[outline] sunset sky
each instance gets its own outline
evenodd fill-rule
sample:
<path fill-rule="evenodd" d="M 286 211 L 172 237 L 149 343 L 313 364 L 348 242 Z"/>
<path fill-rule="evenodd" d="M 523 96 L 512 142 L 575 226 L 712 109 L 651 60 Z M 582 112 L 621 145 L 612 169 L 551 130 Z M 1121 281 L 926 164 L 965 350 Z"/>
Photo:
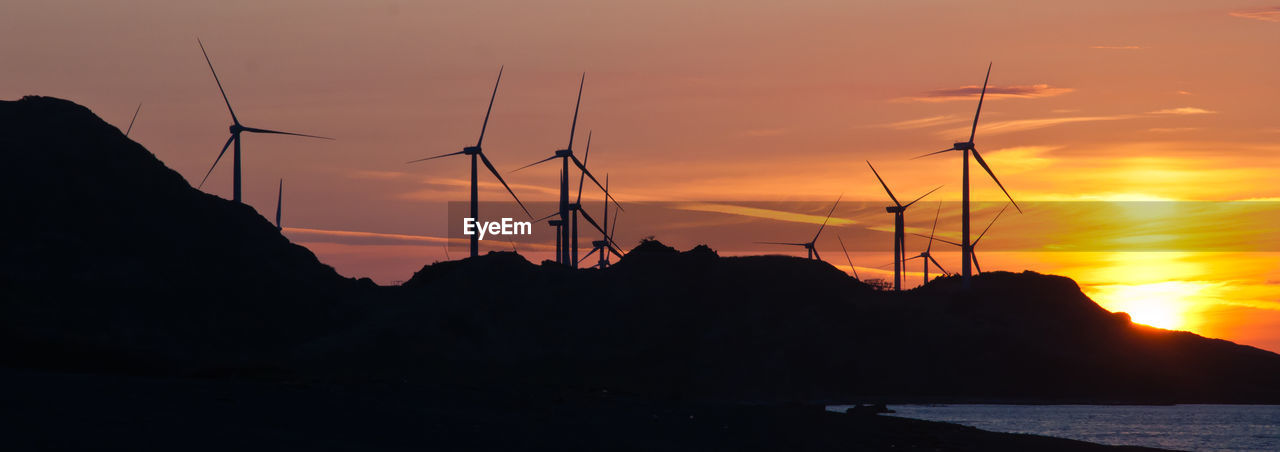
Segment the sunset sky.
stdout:
<path fill-rule="evenodd" d="M 265 2 L 65 1 L 8 3 L 0 17 L 0 99 L 36 94 L 73 99 L 123 130 L 139 101 L 144 104 L 131 136 L 196 185 L 227 138 L 230 118 L 195 41 L 201 38 L 244 125 L 335 137 L 335 141 L 256 135 L 244 136 L 245 201 L 270 216 L 279 178 L 285 178 L 285 233 L 348 276 L 370 276 L 383 284 L 406 279 L 424 264 L 444 257 L 448 201 L 466 201 L 468 161 L 459 157 L 406 165 L 407 161 L 474 145 L 499 65 L 506 67 L 483 148 L 504 174 L 566 146 L 578 79 L 586 71 L 577 149 L 593 130 L 592 172 L 609 173 L 616 198 L 632 202 L 834 201 L 884 201 L 884 194 L 863 161 L 873 161 L 901 199 L 944 185 L 930 200 L 959 200 L 959 155 L 908 160 L 965 139 L 986 65 L 994 63 L 976 143 L 1017 201 L 1255 201 L 1280 199 L 1275 177 L 1280 171 L 1280 2 L 1204 1 L 957 2 L 741 1 L 490 2 L 302 1 Z M 1163 252 L 992 252 L 982 269 L 1031 270 L 1072 276 L 1102 305 L 1158 326 L 1189 330 L 1280 351 L 1280 252 L 1280 247 L 1206 252 L 1190 248 Z M 556 196 L 554 164 L 503 175 L 525 201 L 552 201 Z M 1095 234 L 1112 222 L 1122 232 L 1146 221 L 1142 216 L 1108 216 L 1087 230 L 1057 229 L 1052 234 Z M 860 271 L 883 277 L 889 253 L 866 250 L 852 256 Z M 231 165 L 224 160 L 203 189 L 230 198 Z M 715 237 L 670 234 L 657 237 L 684 249 L 700 242 L 731 249 Z M 994 202 L 1004 197 L 990 180 L 975 173 L 974 198 Z M 880 223 L 848 217 L 836 228 L 883 230 L 892 218 L 882 214 Z M 837 243 L 829 236 L 819 243 L 824 258 L 846 270 Z M 509 195 L 483 174 L 481 200 L 506 201 Z M 655 232 L 622 225 L 618 241 L 627 245 Z M 1049 232 L 1009 221 L 1004 239 Z M 1229 221 L 1212 227 L 1210 233 L 1234 229 Z M 959 268 L 954 252 L 942 263 Z M 801 231 L 816 226 L 792 219 Z"/>

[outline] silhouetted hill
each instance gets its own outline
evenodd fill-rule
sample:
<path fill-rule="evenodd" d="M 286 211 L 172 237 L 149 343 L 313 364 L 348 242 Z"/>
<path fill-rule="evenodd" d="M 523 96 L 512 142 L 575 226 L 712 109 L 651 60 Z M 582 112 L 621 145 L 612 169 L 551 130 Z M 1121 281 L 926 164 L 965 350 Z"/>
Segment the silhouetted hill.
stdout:
<path fill-rule="evenodd" d="M 568 271 L 557 266 L 534 266 L 507 252 L 426 267 L 404 286 L 407 293 L 395 313 L 359 326 L 339 341 L 350 345 L 374 337 L 397 339 L 358 349 L 361 372 L 378 372 L 379 363 L 396 363 L 386 372 L 409 376 L 442 373 L 470 381 L 488 380 L 519 384 L 606 388 L 675 399 L 696 398 L 773 401 L 863 400 L 867 399 L 1152 402 L 1280 402 L 1280 389 L 1271 384 L 1280 376 L 1280 356 L 1251 347 L 1129 323 L 1127 315 L 1109 313 L 1087 298 L 1071 279 L 1034 273 L 993 272 L 976 276 L 972 292 L 960 291 L 958 278 L 939 279 L 924 288 L 898 293 L 876 291 L 825 263 L 783 256 L 718 257 L 708 249 L 682 253 L 656 242 L 644 242 L 609 270 Z"/>
<path fill-rule="evenodd" d="M 720 257 L 707 246 L 684 252 L 647 240 L 608 270 L 572 270 L 553 264 L 535 265 L 507 251 L 426 266 L 401 287 L 379 287 L 341 277 L 305 249 L 291 244 L 251 208 L 199 192 L 141 147 L 79 105 L 52 98 L 30 97 L 0 104 L 0 149 L 5 158 L 0 197 L 9 213 L 0 256 L 0 365 L 38 368 L 147 373 L 284 375 L 324 380 L 424 382 L 551 391 L 608 390 L 652 400 L 812 401 L 861 401 L 866 399 L 1202 402 L 1280 402 L 1280 356 L 1247 346 L 1136 325 L 1095 305 L 1070 279 L 1033 273 L 988 273 L 975 278 L 973 291 L 961 291 L 953 277 L 904 293 L 879 292 L 823 262 L 780 256 Z"/>
<path fill-rule="evenodd" d="M 5 206 L 4 243 L 0 250 L 0 354 L 6 363 L 58 368 L 195 370 L 207 366 L 253 366 L 281 347 L 322 332 L 333 319 L 341 293 L 355 286 L 318 261 L 309 250 L 292 244 L 251 208 L 200 192 L 142 147 L 83 107 L 61 99 L 30 96 L 18 101 L 0 102 L 0 152 L 5 163 L 0 166 L 0 205 Z M 217 150 L 202 144 L 193 149 Z"/>

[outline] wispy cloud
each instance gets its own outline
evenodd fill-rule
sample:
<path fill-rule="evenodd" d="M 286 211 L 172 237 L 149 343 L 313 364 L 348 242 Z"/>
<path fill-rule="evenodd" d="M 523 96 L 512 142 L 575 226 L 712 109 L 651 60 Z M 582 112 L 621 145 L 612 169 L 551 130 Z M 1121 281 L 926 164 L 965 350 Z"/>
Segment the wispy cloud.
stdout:
<path fill-rule="evenodd" d="M 680 210 L 718 213 L 800 223 L 821 224 L 827 220 L 825 216 L 805 214 L 769 209 L 750 207 L 729 204 L 707 203 L 680 203 L 673 207 Z M 855 224 L 857 221 L 836 217 L 831 217 L 827 224 L 833 226 Z"/>
<path fill-rule="evenodd" d="M 884 124 L 876 125 L 880 127 L 885 127 L 898 130 L 907 130 L 931 127 L 968 121 L 968 118 L 955 115 L 943 115 L 939 116 L 934 116 L 923 118 L 907 120 Z"/>
<path fill-rule="evenodd" d="M 1050 118 L 1024 119 L 1011 120 L 991 122 L 980 126 L 982 134 L 996 134 L 1016 132 L 1039 129 L 1065 124 L 1089 122 L 1111 121 L 1137 118 L 1139 115 L 1124 114 L 1122 115 L 1088 116 L 1074 116 Z M 965 128 L 958 128 L 940 131 L 937 135 L 945 137 L 966 136 L 970 131 Z"/>
<path fill-rule="evenodd" d="M 425 181 L 426 188 L 398 194 L 395 198 L 413 201 L 438 201 L 457 200 L 452 198 L 470 187 L 470 180 L 443 178 L 438 178 Z M 509 182 L 508 183 L 517 194 L 521 196 L 522 201 L 530 201 L 522 195 L 530 192 L 558 196 L 559 192 L 557 188 L 534 185 L 520 184 Z M 478 187 L 483 190 L 499 192 L 508 199 L 510 195 L 505 194 L 506 190 L 498 181 L 478 181 Z"/>
<path fill-rule="evenodd" d="M 1176 94 L 1183 95 L 1191 95 L 1192 93 L 1188 91 L 1184 90 L 1178 90 L 1177 89 Z"/>
<path fill-rule="evenodd" d="M 1133 45 L 1096 45 L 1089 48 L 1093 49 L 1116 50 L 1140 50 L 1144 47 Z"/>
<path fill-rule="evenodd" d="M 1229 16 L 1272 22 L 1280 22 L 1280 6 L 1275 7 L 1267 7 L 1233 11 L 1229 12 Z"/>
<path fill-rule="evenodd" d="M 1151 114 L 1170 115 L 1190 115 L 1213 114 L 1218 112 L 1196 107 L 1178 107 L 1176 108 L 1169 108 L 1150 112 Z"/>
<path fill-rule="evenodd" d="M 1159 127 L 1155 128 L 1151 128 L 1147 129 L 1148 132 L 1161 133 L 1171 133 L 1180 132 L 1197 131 L 1203 129 L 1200 127 Z"/>
<path fill-rule="evenodd" d="M 1033 85 L 1022 85 L 988 86 L 986 92 L 986 98 L 991 99 L 1007 99 L 1011 98 L 1024 99 L 1030 99 L 1056 96 L 1072 92 L 1072 88 L 1055 87 L 1045 84 L 1035 84 Z M 950 88 L 933 90 L 919 96 L 905 97 L 894 100 L 901 102 L 945 102 L 963 100 L 976 100 L 982 92 L 982 87 L 977 85 L 971 85 L 955 88 Z"/>
<path fill-rule="evenodd" d="M 352 239 L 380 239 L 400 242 L 423 243 L 450 243 L 450 238 L 427 236 L 356 231 L 313 229 L 307 228 L 286 227 L 283 232 L 289 235 L 318 236 Z M 466 243 L 466 239 L 451 239 L 460 243 Z"/>

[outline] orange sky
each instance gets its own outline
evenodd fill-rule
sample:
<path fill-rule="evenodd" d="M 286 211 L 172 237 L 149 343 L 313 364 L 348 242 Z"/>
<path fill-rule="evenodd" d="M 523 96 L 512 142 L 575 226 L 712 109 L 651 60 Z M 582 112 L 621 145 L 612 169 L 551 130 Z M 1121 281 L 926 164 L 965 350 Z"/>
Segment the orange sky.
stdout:
<path fill-rule="evenodd" d="M 884 198 L 862 161 L 871 159 L 899 193 L 919 193 L 946 183 L 933 199 L 958 200 L 957 157 L 907 160 L 963 138 L 975 104 L 971 92 L 992 60 L 992 86 L 976 142 L 990 164 L 1019 201 L 1125 199 L 1228 200 L 1280 198 L 1272 181 L 1280 163 L 1279 96 L 1280 2 L 1221 1 L 907 2 L 799 1 L 489 2 L 299 1 L 266 2 L 18 2 L 0 14 L 0 99 L 39 94 L 74 99 L 123 129 L 138 102 L 145 103 L 131 136 L 193 182 L 199 182 L 225 139 L 229 118 L 194 40 L 202 37 L 239 116 L 246 125 L 336 137 L 334 142 L 250 134 L 244 138 L 245 201 L 269 214 L 279 178 L 285 178 L 286 224 L 306 229 L 440 237 L 446 234 L 445 201 L 466 199 L 466 158 L 405 165 L 404 161 L 457 150 L 475 140 L 498 65 L 507 65 L 485 142 L 486 153 L 503 172 L 539 159 L 565 145 L 578 75 L 588 71 L 579 130 L 594 130 L 592 169 L 610 173 L 617 198 L 626 201 L 830 200 L 836 193 L 857 201 Z M 1268 254 L 1192 254 L 1158 260 L 1175 268 L 1152 275 L 1113 256 L 1026 255 L 984 262 L 984 268 L 1033 269 L 1075 277 L 1109 308 L 1135 298 L 1181 307 L 1177 326 L 1280 350 L 1280 308 L 1271 282 L 1280 260 Z M 435 244 L 377 244 L 289 233 L 348 275 L 399 281 L 444 252 Z M 553 200 L 556 171 L 548 165 L 505 176 L 524 200 Z M 224 161 L 204 189 L 230 197 L 230 166 Z M 994 183 L 975 178 L 976 199 L 999 200 Z M 482 188 L 481 199 L 503 201 L 506 194 L 490 182 Z M 868 268 L 885 259 L 867 255 Z M 1166 311 L 1130 304 L 1128 310 Z"/>

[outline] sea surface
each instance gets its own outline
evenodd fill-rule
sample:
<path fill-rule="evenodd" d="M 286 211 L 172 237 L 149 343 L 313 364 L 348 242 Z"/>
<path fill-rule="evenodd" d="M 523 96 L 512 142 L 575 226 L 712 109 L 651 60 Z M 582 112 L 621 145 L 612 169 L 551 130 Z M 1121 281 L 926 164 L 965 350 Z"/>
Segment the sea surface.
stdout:
<path fill-rule="evenodd" d="M 1073 439 L 1112 445 L 1132 445 L 1191 451 L 1280 451 L 1280 405 L 1183 405 L 1161 406 L 1075 405 L 891 405 L 893 416 L 954 423 L 997 432 L 1024 433 Z M 830 406 L 829 410 L 843 412 L 846 406 Z"/>

